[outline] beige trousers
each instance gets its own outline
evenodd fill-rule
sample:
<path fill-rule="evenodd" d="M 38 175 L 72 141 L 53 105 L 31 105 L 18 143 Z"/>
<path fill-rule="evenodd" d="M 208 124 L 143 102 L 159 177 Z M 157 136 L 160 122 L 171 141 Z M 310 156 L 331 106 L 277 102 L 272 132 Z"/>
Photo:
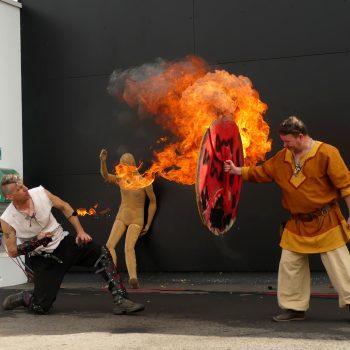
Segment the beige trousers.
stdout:
<path fill-rule="evenodd" d="M 310 292 L 311 286 L 309 263 L 308 254 L 297 253 L 286 250 L 282 250 L 281 260 L 279 264 L 278 279 L 278 292 L 277 294 L 279 306 L 283 309 L 291 309 L 301 311 L 305 311 L 309 308 Z M 347 246 L 345 245 L 334 250 L 320 254 L 322 262 L 333 286 L 338 294 L 339 298 L 339 307 L 344 307 L 350 303 L 350 255 Z"/>

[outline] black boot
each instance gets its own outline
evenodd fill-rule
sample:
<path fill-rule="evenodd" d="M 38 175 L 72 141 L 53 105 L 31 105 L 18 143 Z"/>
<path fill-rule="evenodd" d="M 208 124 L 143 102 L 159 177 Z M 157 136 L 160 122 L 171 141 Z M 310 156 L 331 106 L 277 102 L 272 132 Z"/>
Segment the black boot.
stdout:
<path fill-rule="evenodd" d="M 31 302 L 32 297 L 32 293 L 27 291 L 21 291 L 21 292 L 13 294 L 10 295 L 5 298 L 2 304 L 3 309 L 6 310 L 12 310 L 16 308 L 21 306 L 25 307 L 29 307 Z"/>
<path fill-rule="evenodd" d="M 125 298 L 121 296 L 115 296 L 114 299 L 114 303 L 113 314 L 118 315 L 132 313 L 145 310 L 144 309 L 144 305 L 139 303 L 136 303 L 127 298 Z"/>
<path fill-rule="evenodd" d="M 95 266 L 99 269 L 94 273 L 101 273 L 103 277 L 108 283 L 108 289 L 111 293 L 113 297 L 115 306 L 113 309 L 113 314 L 120 314 L 131 313 L 144 310 L 144 305 L 131 301 L 128 297 L 127 292 L 123 284 L 120 276 L 117 272 L 111 254 L 106 246 L 101 246 L 101 254 L 100 258 L 96 261 Z"/>

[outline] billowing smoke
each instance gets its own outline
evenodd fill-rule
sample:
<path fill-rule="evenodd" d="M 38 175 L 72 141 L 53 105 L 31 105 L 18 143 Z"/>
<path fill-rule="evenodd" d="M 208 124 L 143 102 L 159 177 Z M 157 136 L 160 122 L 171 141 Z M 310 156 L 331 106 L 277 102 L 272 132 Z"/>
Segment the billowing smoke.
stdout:
<path fill-rule="evenodd" d="M 112 73 L 107 90 L 111 95 L 115 96 L 130 107 L 137 110 L 139 117 L 149 116 L 157 124 L 172 135 L 171 139 L 167 138 L 163 150 L 154 153 L 154 158 L 149 172 L 152 176 L 159 175 L 169 180 L 190 185 L 195 182 L 196 166 L 201 141 L 206 130 L 213 121 L 222 116 L 231 117 L 239 127 L 244 148 L 246 164 L 254 164 L 259 160 L 263 159 L 271 144 L 268 139 L 269 127 L 263 119 L 263 115 L 268 107 L 260 100 L 259 95 L 249 78 L 232 74 L 224 70 L 214 70 L 201 58 L 194 56 L 189 56 L 181 60 L 175 61 L 166 61 L 159 58 L 155 62 L 144 64 L 138 67 L 124 70 L 116 70 Z"/>

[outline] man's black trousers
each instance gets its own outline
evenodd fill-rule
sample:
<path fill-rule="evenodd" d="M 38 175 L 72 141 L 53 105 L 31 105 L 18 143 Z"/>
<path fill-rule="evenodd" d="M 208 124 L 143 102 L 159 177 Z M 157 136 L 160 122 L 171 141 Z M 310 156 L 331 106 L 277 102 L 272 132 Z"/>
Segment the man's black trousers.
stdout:
<path fill-rule="evenodd" d="M 55 300 L 59 289 L 65 274 L 73 265 L 88 267 L 92 267 L 100 256 L 101 254 L 101 246 L 95 242 L 91 242 L 86 245 L 78 246 L 75 242 L 75 237 L 68 235 L 63 239 L 58 247 L 53 251 L 53 255 L 62 261 L 62 264 L 51 258 L 46 258 L 39 255 L 30 257 L 30 263 L 34 272 L 34 289 L 32 303 L 42 308 L 44 312 L 48 312 Z"/>

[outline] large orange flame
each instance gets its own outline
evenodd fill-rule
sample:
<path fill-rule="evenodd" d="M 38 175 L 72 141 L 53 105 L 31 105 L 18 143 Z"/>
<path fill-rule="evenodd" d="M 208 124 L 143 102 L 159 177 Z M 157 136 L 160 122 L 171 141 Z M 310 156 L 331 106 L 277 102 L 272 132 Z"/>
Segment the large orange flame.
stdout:
<path fill-rule="evenodd" d="M 184 184 L 191 185 L 195 183 L 196 167 L 201 140 L 206 130 L 213 121 L 222 116 L 231 116 L 238 126 L 242 140 L 246 165 L 256 164 L 259 160 L 264 160 L 265 154 L 271 150 L 271 142 L 268 138 L 269 127 L 262 117 L 267 109 L 267 105 L 260 101 L 258 92 L 253 89 L 251 81 L 247 77 L 234 75 L 222 70 L 209 71 L 208 65 L 200 58 L 191 56 L 182 61 L 173 63 L 159 60 L 154 66 L 141 66 L 139 71 L 135 69 L 123 72 L 114 72 L 110 79 L 109 91 L 117 95 L 131 107 L 137 107 L 141 116 L 146 112 L 154 117 L 155 122 L 171 132 L 177 138 L 175 143 L 166 143 L 163 150 L 155 153 L 152 165 L 144 174 L 148 183 L 157 175 L 172 181 Z M 142 71 L 147 73 L 140 75 Z"/>
<path fill-rule="evenodd" d="M 138 171 L 141 165 L 137 168 L 136 166 L 120 163 L 115 168 L 116 175 L 119 186 L 124 189 L 133 189 L 133 190 L 146 187 L 153 183 L 155 177 L 150 174 L 152 173 L 148 173 L 141 175 Z"/>

